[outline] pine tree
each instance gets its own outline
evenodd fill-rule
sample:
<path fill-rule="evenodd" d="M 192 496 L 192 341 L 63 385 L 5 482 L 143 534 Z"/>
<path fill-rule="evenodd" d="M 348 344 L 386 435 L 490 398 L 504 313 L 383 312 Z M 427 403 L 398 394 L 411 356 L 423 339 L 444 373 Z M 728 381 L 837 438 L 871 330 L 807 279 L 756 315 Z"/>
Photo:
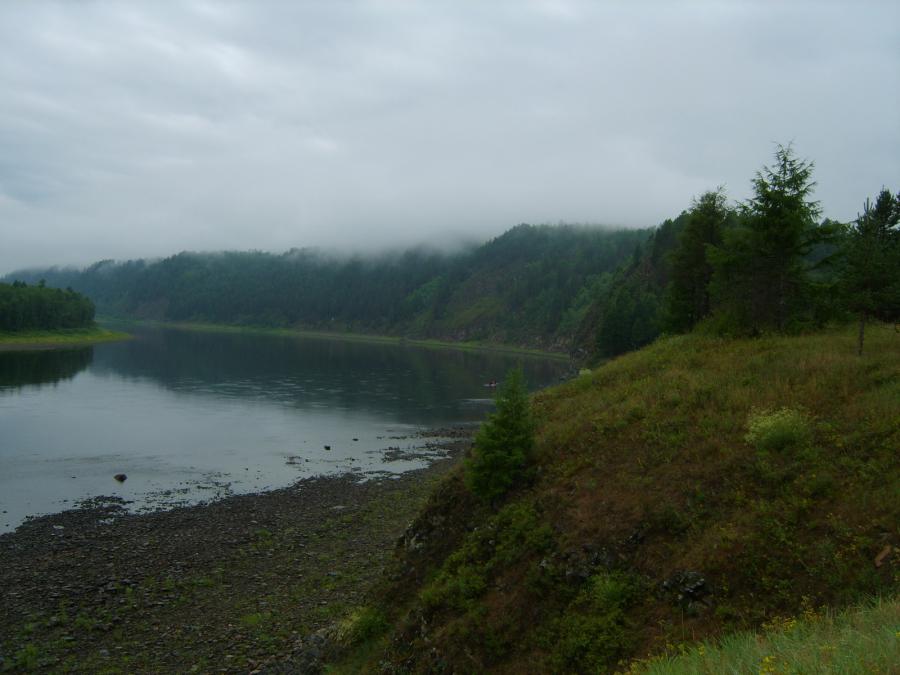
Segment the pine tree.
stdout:
<path fill-rule="evenodd" d="M 897 226 L 900 221 L 900 192 L 896 197 L 883 188 L 877 197 L 874 205 L 867 199 L 862 213 L 850 227 L 845 248 L 845 265 L 841 281 L 841 285 L 850 309 L 859 316 L 858 354 L 862 355 L 866 322 L 871 318 L 888 320 L 900 318 L 900 230 Z"/>
<path fill-rule="evenodd" d="M 496 400 L 496 412 L 490 415 L 476 435 L 472 457 L 465 462 L 467 484 L 474 493 L 492 502 L 507 492 L 522 475 L 533 450 L 534 440 L 534 428 L 527 391 L 521 369 L 514 369 L 508 373 L 498 392 Z"/>
<path fill-rule="evenodd" d="M 726 204 L 725 190 L 721 187 L 704 193 L 693 201 L 684 229 L 680 233 L 677 246 L 670 255 L 670 283 L 667 294 L 665 324 L 668 329 L 675 332 L 687 332 L 697 323 L 711 312 L 710 284 L 714 270 L 707 257 L 707 247 L 721 245 L 723 232 L 731 213 Z"/>
<path fill-rule="evenodd" d="M 818 202 L 809 199 L 815 185 L 812 179 L 814 163 L 796 158 L 792 147 L 779 145 L 776 150 L 774 167 L 763 167 L 752 181 L 754 195 L 741 207 L 741 226 L 725 230 L 723 246 L 709 248 L 710 260 L 714 268 L 712 288 L 718 313 L 727 317 L 734 328 L 754 332 L 768 328 L 784 330 L 799 313 L 810 287 L 804 258 L 824 236 L 816 221 L 820 213 Z"/>

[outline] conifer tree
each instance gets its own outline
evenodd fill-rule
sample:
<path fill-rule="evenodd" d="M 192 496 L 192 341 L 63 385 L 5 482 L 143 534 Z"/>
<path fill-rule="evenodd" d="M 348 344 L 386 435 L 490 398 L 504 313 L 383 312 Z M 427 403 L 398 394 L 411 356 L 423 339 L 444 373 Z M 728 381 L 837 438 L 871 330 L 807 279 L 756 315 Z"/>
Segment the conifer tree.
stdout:
<path fill-rule="evenodd" d="M 714 190 L 706 192 L 694 200 L 685 225 L 679 236 L 678 244 L 670 256 L 670 283 L 666 298 L 666 328 L 676 332 L 686 332 L 711 312 L 710 284 L 714 270 L 707 257 L 707 247 L 721 245 L 723 232 L 731 213 L 727 206 L 723 187 Z"/>
<path fill-rule="evenodd" d="M 522 475 L 533 450 L 534 440 L 534 426 L 522 369 L 514 369 L 508 373 L 496 396 L 496 412 L 490 415 L 476 435 L 472 457 L 465 462 L 467 484 L 474 493 L 492 502 L 507 492 Z"/>
<path fill-rule="evenodd" d="M 797 316 L 809 289 L 805 257 L 823 237 L 823 231 L 816 225 L 820 210 L 817 202 L 810 199 L 815 184 L 812 180 L 813 163 L 796 157 L 792 147 L 779 145 L 776 150 L 774 166 L 764 166 L 752 181 L 754 195 L 741 206 L 741 225 L 725 232 L 723 246 L 708 249 L 714 272 L 712 288 L 718 312 L 726 316 L 736 329 L 754 331 L 769 328 L 784 330 L 792 319 Z"/>
<path fill-rule="evenodd" d="M 866 322 L 871 318 L 888 320 L 900 318 L 900 215 L 900 193 L 895 197 L 886 189 L 882 189 L 875 201 L 874 205 L 867 199 L 862 213 L 850 227 L 845 248 L 845 265 L 841 283 L 849 308 L 859 316 L 858 354 L 862 355 Z"/>

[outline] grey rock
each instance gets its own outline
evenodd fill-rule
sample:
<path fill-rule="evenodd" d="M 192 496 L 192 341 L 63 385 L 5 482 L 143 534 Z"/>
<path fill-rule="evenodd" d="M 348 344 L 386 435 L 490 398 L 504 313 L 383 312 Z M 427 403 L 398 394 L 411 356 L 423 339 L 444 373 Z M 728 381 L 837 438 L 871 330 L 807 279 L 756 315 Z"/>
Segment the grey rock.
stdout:
<path fill-rule="evenodd" d="M 685 570 L 673 575 L 661 584 L 661 590 L 663 594 L 672 598 L 676 603 L 693 612 L 697 612 L 710 605 L 710 598 L 712 591 L 706 580 L 698 571 Z"/>

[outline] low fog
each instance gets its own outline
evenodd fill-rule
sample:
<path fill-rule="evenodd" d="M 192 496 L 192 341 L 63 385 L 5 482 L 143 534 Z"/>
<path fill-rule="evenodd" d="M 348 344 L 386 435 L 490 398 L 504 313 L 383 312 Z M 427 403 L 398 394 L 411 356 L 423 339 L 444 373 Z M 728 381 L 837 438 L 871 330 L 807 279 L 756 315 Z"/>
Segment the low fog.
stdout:
<path fill-rule="evenodd" d="M 827 217 L 850 220 L 880 187 L 900 188 L 900 94 L 899 5 L 894 2 L 757 2 L 349 2 L 345 3 L 83 2 L 4 3 L 0 8 L 0 146 L 0 273 L 35 265 L 83 265 L 102 258 L 156 257 L 182 250 L 260 249 L 278 251 L 298 247 L 356 251 L 487 239 L 520 222 L 598 222 L 631 227 L 653 225 L 687 207 L 694 195 L 723 183 L 732 199 L 746 198 L 753 174 L 771 159 L 776 142 L 793 142 L 799 155 L 816 161 L 817 196 Z"/>

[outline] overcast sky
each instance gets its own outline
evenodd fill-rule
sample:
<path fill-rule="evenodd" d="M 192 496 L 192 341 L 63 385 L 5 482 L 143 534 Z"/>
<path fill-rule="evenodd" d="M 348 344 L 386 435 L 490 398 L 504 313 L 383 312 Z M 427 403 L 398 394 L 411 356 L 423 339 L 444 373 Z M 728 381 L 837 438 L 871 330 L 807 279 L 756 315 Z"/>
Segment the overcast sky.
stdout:
<path fill-rule="evenodd" d="M 681 212 L 696 194 L 724 183 L 732 199 L 746 198 L 753 173 L 771 159 L 775 142 L 793 142 L 800 156 L 814 160 L 824 216 L 849 220 L 883 186 L 900 190 L 900 3 L 859 1 L 651 2 L 486 1 L 148 2 L 5 0 L 0 12 L 0 272 L 42 264 L 84 264 L 103 258 L 153 257 L 185 250 L 264 249 L 316 246 L 359 250 L 470 238 L 485 240 L 520 222 L 587 222 L 646 227 Z"/>

